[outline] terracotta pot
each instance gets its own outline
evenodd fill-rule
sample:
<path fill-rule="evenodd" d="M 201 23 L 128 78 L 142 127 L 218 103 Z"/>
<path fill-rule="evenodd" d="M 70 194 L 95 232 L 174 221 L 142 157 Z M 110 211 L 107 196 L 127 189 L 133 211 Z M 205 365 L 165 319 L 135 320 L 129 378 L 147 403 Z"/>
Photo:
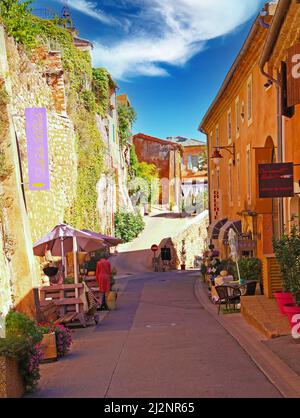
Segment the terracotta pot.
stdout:
<path fill-rule="evenodd" d="M 276 298 L 280 311 L 283 314 L 285 314 L 284 307 L 285 305 L 290 304 L 295 304 L 295 300 L 293 294 L 291 293 L 278 292 L 274 293 L 274 295 L 275 299 Z"/>
<path fill-rule="evenodd" d="M 0 398 L 21 398 L 24 394 L 24 387 L 22 379 L 19 372 L 17 361 L 4 357 L 0 357 Z"/>

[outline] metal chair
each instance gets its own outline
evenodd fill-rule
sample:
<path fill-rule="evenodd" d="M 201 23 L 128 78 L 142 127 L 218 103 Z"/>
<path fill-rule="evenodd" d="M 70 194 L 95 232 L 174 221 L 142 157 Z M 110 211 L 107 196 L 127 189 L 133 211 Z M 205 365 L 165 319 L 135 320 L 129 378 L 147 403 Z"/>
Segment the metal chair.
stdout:
<path fill-rule="evenodd" d="M 255 281 L 248 281 L 247 284 L 239 286 L 239 289 L 241 293 L 241 296 L 254 296 L 256 293 L 257 282 Z"/>
<path fill-rule="evenodd" d="M 217 301 L 218 307 L 218 316 L 220 313 L 221 305 L 226 305 L 226 310 L 228 310 L 228 306 L 234 305 L 234 309 L 236 309 L 236 305 L 240 302 L 241 292 L 239 288 L 237 288 L 229 286 L 217 286 L 216 289 L 219 299 L 218 303 Z"/>

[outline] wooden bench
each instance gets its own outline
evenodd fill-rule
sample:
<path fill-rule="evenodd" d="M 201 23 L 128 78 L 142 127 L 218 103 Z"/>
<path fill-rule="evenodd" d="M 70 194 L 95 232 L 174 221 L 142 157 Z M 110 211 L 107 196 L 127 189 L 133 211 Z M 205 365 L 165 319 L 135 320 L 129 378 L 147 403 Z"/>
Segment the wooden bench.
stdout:
<path fill-rule="evenodd" d="M 86 322 L 83 307 L 84 304 L 80 297 L 83 294 L 84 288 L 82 284 L 72 284 L 70 285 L 64 285 L 48 286 L 40 288 L 40 303 L 41 311 L 44 316 L 53 317 L 57 316 L 55 322 L 67 325 L 79 321 L 83 327 L 86 327 Z"/>

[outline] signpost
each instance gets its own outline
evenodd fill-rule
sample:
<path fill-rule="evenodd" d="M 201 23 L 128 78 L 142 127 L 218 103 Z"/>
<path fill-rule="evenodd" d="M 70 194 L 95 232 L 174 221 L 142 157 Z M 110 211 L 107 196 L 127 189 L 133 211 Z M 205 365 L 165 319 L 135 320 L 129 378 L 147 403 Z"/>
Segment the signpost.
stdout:
<path fill-rule="evenodd" d="M 156 256 L 157 251 L 159 250 L 159 246 L 155 244 L 153 246 L 152 244 L 151 250 L 153 253 L 153 263 L 154 271 L 157 272 L 159 271 L 158 266 L 158 262 L 157 262 L 158 260 Z"/>
<path fill-rule="evenodd" d="M 259 176 L 259 198 L 275 198 L 294 197 L 294 184 L 293 163 L 274 163 L 272 164 L 259 164 L 258 168 Z"/>

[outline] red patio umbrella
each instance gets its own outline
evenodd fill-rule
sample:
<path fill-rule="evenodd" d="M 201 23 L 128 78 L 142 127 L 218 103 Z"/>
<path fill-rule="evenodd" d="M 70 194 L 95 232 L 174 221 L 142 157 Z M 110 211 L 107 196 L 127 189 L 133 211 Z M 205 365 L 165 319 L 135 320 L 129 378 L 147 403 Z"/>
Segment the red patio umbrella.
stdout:
<path fill-rule="evenodd" d="M 95 238 L 102 239 L 108 247 L 115 247 L 123 243 L 123 241 L 114 237 L 107 235 L 96 233 L 92 231 L 84 229 L 82 231 L 94 237 Z"/>
<path fill-rule="evenodd" d="M 53 256 L 61 256 L 63 264 L 63 275 L 65 272 L 64 257 L 67 252 L 74 252 L 74 260 L 75 276 L 76 276 L 77 266 L 77 259 L 75 256 L 78 250 L 88 252 L 100 250 L 109 247 L 100 236 L 92 236 L 92 235 L 74 228 L 69 225 L 64 224 L 60 224 L 33 245 L 34 256 L 44 256 L 46 251 L 50 250 Z M 77 280 L 77 277 L 74 278 Z"/>

